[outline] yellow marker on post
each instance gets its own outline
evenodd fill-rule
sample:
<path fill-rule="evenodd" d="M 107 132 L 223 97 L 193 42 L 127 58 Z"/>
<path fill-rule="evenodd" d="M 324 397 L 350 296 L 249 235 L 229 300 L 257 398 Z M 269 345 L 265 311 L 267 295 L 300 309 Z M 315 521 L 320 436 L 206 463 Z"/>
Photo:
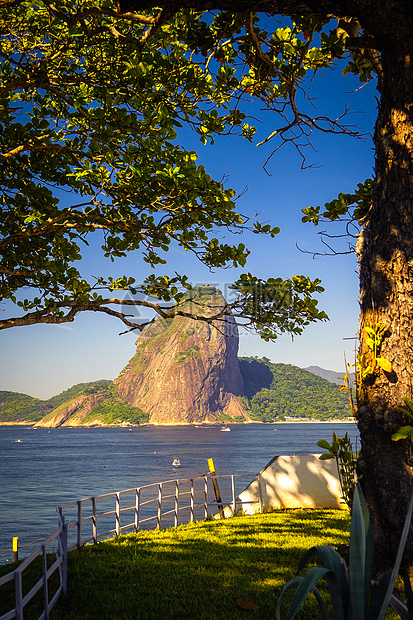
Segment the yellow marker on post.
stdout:
<path fill-rule="evenodd" d="M 221 519 L 225 518 L 222 501 L 219 488 L 215 470 L 214 463 L 211 457 L 208 461 L 209 471 L 210 471 L 216 500 L 218 507 L 219 514 Z"/>
<path fill-rule="evenodd" d="M 17 537 L 13 537 L 12 540 L 12 560 L 13 562 L 17 562 L 18 560 L 18 544 L 19 538 Z"/>
<path fill-rule="evenodd" d="M 215 475 L 215 470 L 214 463 L 212 458 L 211 458 L 209 459 L 208 460 L 208 464 L 210 473 L 214 473 Z"/>

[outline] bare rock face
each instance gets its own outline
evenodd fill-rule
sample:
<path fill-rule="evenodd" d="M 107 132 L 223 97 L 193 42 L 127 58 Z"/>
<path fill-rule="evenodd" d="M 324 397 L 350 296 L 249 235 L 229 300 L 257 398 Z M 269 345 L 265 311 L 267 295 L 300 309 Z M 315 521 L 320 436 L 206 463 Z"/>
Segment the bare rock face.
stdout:
<path fill-rule="evenodd" d="M 238 334 L 235 322 L 230 316 L 226 322 L 218 321 L 212 325 L 199 320 L 177 317 L 169 320 L 157 319 L 138 339 L 136 353 L 111 386 L 83 390 L 46 415 L 35 425 L 49 427 L 117 424 L 132 420 L 136 423 L 148 422 L 155 424 L 223 423 L 232 419 L 238 422 L 251 421 L 238 398 L 244 394 L 244 385 L 238 362 Z M 196 290 L 195 295 L 186 301 L 183 309 L 197 316 L 210 317 L 223 307 L 225 300 L 217 290 L 211 287 L 203 287 Z"/>
<path fill-rule="evenodd" d="M 244 387 L 237 356 L 238 350 L 238 332 L 234 320 L 229 317 L 229 323 L 216 322 L 216 327 L 207 323 L 182 317 L 166 320 L 159 318 L 142 333 L 136 342 L 136 353 L 114 382 L 119 398 L 149 414 L 149 422 L 153 424 L 181 424 L 222 421 L 227 416 L 242 421 L 249 421 L 248 415 L 244 410 L 238 397 L 244 395 Z M 210 316 L 225 303 L 221 293 L 211 287 L 201 287 L 188 309 L 199 316 Z M 215 310 L 208 310 L 203 304 L 213 306 Z"/>

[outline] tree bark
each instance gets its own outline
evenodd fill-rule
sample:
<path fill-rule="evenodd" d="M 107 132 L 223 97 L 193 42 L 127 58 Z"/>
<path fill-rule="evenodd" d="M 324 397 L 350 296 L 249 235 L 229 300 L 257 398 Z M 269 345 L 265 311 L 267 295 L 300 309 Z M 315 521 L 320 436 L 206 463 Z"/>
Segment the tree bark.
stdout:
<path fill-rule="evenodd" d="M 406 439 L 395 442 L 390 437 L 399 427 L 412 423 L 399 412 L 398 406 L 404 406 L 403 397 L 413 398 L 413 140 L 413 48 L 408 29 L 413 27 L 412 18 L 406 13 L 406 23 L 399 29 L 393 24 L 395 36 L 392 41 L 382 39 L 381 52 L 384 79 L 374 137 L 376 152 L 376 189 L 372 208 L 358 244 L 360 268 L 360 353 L 365 356 L 361 367 L 374 363 L 372 351 L 368 346 L 366 328 L 381 322 L 386 325 L 380 356 L 389 359 L 393 367 L 391 373 L 376 367 L 376 374 L 369 374 L 358 386 L 358 422 L 361 438 L 362 458 L 360 464 L 361 481 L 373 522 L 375 542 L 376 569 L 382 570 L 389 567 L 394 559 L 413 487 L 413 459 L 412 440 Z M 407 565 L 413 567 L 413 528 L 404 554 Z"/>

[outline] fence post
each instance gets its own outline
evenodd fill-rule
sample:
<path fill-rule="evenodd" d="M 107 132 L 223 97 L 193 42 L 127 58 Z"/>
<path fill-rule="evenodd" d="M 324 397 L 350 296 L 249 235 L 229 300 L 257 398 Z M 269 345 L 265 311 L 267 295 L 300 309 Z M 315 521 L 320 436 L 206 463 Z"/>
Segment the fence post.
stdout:
<path fill-rule="evenodd" d="M 204 477 L 204 519 L 207 519 L 208 517 L 208 479 L 206 475 Z"/>
<path fill-rule="evenodd" d="M 92 530 L 93 540 L 94 544 L 97 544 L 97 516 L 96 501 L 96 497 L 91 497 L 92 503 Z"/>
<path fill-rule="evenodd" d="M 45 544 L 41 544 L 42 551 L 42 555 L 43 577 L 44 603 L 44 616 L 45 620 L 49 620 L 49 605 L 48 588 L 47 569 L 47 565 L 46 548 Z"/>
<path fill-rule="evenodd" d="M 258 493 L 259 499 L 260 513 L 264 512 L 263 511 L 263 497 L 262 492 L 261 477 L 261 473 L 258 473 L 257 479 L 258 485 Z"/>
<path fill-rule="evenodd" d="M 232 511 L 234 517 L 236 514 L 236 504 L 235 485 L 235 479 L 234 475 L 231 475 L 231 480 L 232 500 Z"/>
<path fill-rule="evenodd" d="M 175 483 L 175 492 L 174 513 L 174 526 L 178 528 L 179 520 L 179 480 L 177 479 Z"/>
<path fill-rule="evenodd" d="M 14 573 L 15 585 L 15 607 L 16 615 L 15 613 L 16 620 L 23 620 L 23 616 L 22 593 L 22 576 L 21 572 L 17 569 Z"/>
<path fill-rule="evenodd" d="M 139 516 L 140 510 L 140 488 L 136 488 L 136 493 L 135 512 L 135 531 L 137 532 L 139 529 Z"/>
<path fill-rule="evenodd" d="M 194 517 L 194 479 L 191 479 L 190 498 L 190 522 L 194 522 L 195 518 Z"/>
<path fill-rule="evenodd" d="M 208 459 L 208 463 L 214 490 L 215 496 L 217 502 L 219 514 L 221 519 L 225 518 L 222 501 L 219 488 L 214 465 L 212 458 Z"/>
<path fill-rule="evenodd" d="M 79 550 L 82 544 L 82 501 L 78 499 L 77 504 L 78 509 L 77 520 L 77 547 Z"/>
<path fill-rule="evenodd" d="M 62 554 L 63 558 L 62 571 L 62 581 L 63 593 L 66 594 L 67 590 L 67 558 L 68 550 L 67 552 L 68 542 L 68 525 L 65 523 L 63 523 L 62 539 Z"/>
<path fill-rule="evenodd" d="M 119 536 L 121 531 L 120 524 L 120 493 L 118 492 L 116 493 L 115 506 L 115 517 L 116 521 L 115 526 L 115 530 L 116 536 Z"/>
<path fill-rule="evenodd" d="M 157 522 L 157 528 L 160 529 L 161 522 L 162 506 L 162 492 L 163 484 L 161 481 L 158 486 L 158 503 Z"/>

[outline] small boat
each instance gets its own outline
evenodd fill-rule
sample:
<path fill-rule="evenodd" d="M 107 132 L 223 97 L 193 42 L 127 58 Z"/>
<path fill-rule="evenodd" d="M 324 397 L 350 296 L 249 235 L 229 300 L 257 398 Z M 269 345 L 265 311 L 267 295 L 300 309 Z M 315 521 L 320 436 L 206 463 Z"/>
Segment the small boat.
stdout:
<path fill-rule="evenodd" d="M 22 440 L 20 439 L 15 440 L 16 443 L 22 443 Z"/>
<path fill-rule="evenodd" d="M 180 468 L 181 466 L 181 464 L 180 459 L 176 458 L 175 458 L 172 463 L 172 466 L 175 468 Z"/>
<path fill-rule="evenodd" d="M 219 430 L 221 430 L 221 432 L 229 432 L 231 429 L 228 427 L 223 427 Z"/>

